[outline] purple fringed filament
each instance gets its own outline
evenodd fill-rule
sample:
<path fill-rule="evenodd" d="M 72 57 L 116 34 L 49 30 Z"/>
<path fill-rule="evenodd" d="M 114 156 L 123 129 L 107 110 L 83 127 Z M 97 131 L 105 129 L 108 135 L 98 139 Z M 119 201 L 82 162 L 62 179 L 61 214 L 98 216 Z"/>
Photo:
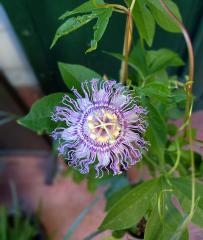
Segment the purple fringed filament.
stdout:
<path fill-rule="evenodd" d="M 59 140 L 59 152 L 71 166 L 77 167 L 82 174 L 88 173 L 91 164 L 95 164 L 94 167 L 98 176 L 103 176 L 103 170 L 112 170 L 114 176 L 123 172 L 120 170 L 127 170 L 129 166 L 137 163 L 140 159 L 142 155 L 142 149 L 146 149 L 146 143 L 142 136 L 145 131 L 146 125 L 144 118 L 147 110 L 137 105 L 137 101 L 128 88 L 115 81 L 101 81 L 98 79 L 93 79 L 90 81 L 86 81 L 82 83 L 83 96 L 75 89 L 72 90 L 77 100 L 70 98 L 67 94 L 63 97 L 62 102 L 63 106 L 57 106 L 51 118 L 57 122 L 65 121 L 66 127 L 59 127 L 54 130 L 52 134 L 53 138 Z"/>

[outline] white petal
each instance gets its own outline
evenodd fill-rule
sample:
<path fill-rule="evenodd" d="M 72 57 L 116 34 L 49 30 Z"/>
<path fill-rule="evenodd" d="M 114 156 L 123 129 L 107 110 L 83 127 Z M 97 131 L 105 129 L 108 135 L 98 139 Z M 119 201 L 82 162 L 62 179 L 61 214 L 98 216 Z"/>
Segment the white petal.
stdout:
<path fill-rule="evenodd" d="M 82 99 L 77 99 L 77 101 L 81 110 L 85 110 L 90 104 L 91 106 L 91 101 L 90 103 L 89 99 L 85 98 L 80 98 Z"/>
<path fill-rule="evenodd" d="M 105 95 L 106 95 L 106 93 L 104 89 L 100 89 L 100 90 L 95 92 L 93 95 L 93 100 L 96 101 L 102 101 L 103 100 Z"/>
<path fill-rule="evenodd" d="M 77 134 L 75 134 L 75 127 L 68 127 L 70 128 L 66 128 L 61 135 L 61 137 L 63 140 L 70 141 L 75 141 L 77 138 Z"/>
<path fill-rule="evenodd" d="M 103 153 L 97 153 L 99 164 L 103 166 L 107 166 L 110 162 L 110 153 L 105 153 L 107 152 Z"/>
<path fill-rule="evenodd" d="M 112 104 L 118 107 L 120 107 L 124 104 L 126 103 L 127 99 L 128 98 L 124 95 L 117 95 L 119 96 L 115 96 L 112 100 L 112 102 L 111 100 Z"/>
<path fill-rule="evenodd" d="M 124 112 L 124 117 L 129 121 L 134 121 L 138 119 L 139 117 L 139 115 L 133 110 L 135 109 L 128 111 Z"/>
<path fill-rule="evenodd" d="M 76 150 L 75 149 L 76 153 L 75 151 L 76 156 L 78 159 L 86 157 L 88 154 L 89 156 L 89 152 L 87 148 L 87 146 L 86 148 L 84 144 L 80 144 Z"/>

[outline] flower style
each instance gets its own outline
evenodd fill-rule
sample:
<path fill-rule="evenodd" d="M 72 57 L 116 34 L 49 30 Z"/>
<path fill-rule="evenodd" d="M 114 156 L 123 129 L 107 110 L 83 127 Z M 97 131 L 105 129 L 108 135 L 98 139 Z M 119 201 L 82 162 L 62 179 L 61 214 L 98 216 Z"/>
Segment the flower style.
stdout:
<path fill-rule="evenodd" d="M 71 89 L 77 99 L 73 99 L 66 95 L 63 97 L 62 102 L 63 106 L 57 106 L 51 118 L 57 122 L 65 121 L 66 127 L 59 127 L 54 130 L 52 134 L 53 138 L 59 140 L 59 153 L 62 154 L 69 164 L 79 169 L 82 174 L 88 173 L 91 164 L 95 163 L 95 169 L 98 176 L 103 176 L 103 170 L 112 170 L 115 175 L 122 173 L 122 170 L 128 169 L 130 165 L 134 165 L 141 159 L 142 153 L 142 149 L 146 149 L 146 143 L 142 136 L 146 128 L 146 122 L 144 118 L 147 110 L 137 105 L 135 98 L 127 87 L 113 81 L 102 81 L 98 79 L 91 79 L 93 80 L 83 82 L 81 86 L 84 96 L 81 95 L 75 88 Z"/>

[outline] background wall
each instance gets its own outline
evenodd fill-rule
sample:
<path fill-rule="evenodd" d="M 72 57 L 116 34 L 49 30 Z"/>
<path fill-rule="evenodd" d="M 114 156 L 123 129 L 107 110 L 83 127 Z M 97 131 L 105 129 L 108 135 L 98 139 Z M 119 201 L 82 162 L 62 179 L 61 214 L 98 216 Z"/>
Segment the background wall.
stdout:
<path fill-rule="evenodd" d="M 49 47 L 55 32 L 60 23 L 57 19 L 62 13 L 80 4 L 85 0 L 51 0 L 1 0 L 2 3 L 5 8 L 23 47 L 34 70 L 40 84 L 45 94 L 65 89 L 60 77 L 57 66 L 57 61 L 61 61 L 80 64 L 90 67 L 102 74 L 106 73 L 113 78 L 117 78 L 120 64 L 118 61 L 103 53 L 102 50 L 117 52 L 121 52 L 123 40 L 124 22 L 123 16 L 115 13 L 111 20 L 110 24 L 104 37 L 100 43 L 97 51 L 93 53 L 85 55 L 84 51 L 88 46 L 92 32 L 92 26 L 85 27 L 67 37 L 63 38 L 50 52 Z M 176 0 L 179 7 L 185 23 L 191 35 L 194 45 L 196 61 L 195 80 L 194 92 L 197 97 L 195 109 L 203 108 L 203 87 L 202 89 L 203 65 L 202 57 L 203 49 L 203 0 Z M 179 52 L 187 63 L 187 53 L 185 43 L 183 37 L 179 34 L 171 34 L 158 29 L 155 36 L 154 48 L 167 47 Z M 187 71 L 187 64 L 182 68 L 177 70 L 180 77 Z M 116 1 L 107 1 L 111 3 Z"/>

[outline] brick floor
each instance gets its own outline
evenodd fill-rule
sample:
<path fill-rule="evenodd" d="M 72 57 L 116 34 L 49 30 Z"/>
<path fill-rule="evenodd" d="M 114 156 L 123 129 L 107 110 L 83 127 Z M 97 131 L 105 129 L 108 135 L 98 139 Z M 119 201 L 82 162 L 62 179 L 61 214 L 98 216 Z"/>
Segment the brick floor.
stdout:
<path fill-rule="evenodd" d="M 40 201 L 42 204 L 42 221 L 48 233 L 51 234 L 55 232 L 54 240 L 62 240 L 64 235 L 71 224 L 80 213 L 99 192 L 95 194 L 91 194 L 86 191 L 86 185 L 84 182 L 79 185 L 77 185 L 69 178 L 58 177 L 52 186 L 45 185 L 44 178 L 48 159 L 43 156 L 21 155 L 12 155 L 10 156 L 0 157 L 0 161 L 6 163 L 6 169 L 0 179 L 0 203 L 5 203 L 9 204 L 11 201 L 9 186 L 9 180 L 13 180 L 16 184 L 18 193 L 23 206 L 29 209 L 36 209 Z M 104 207 L 105 203 L 104 199 L 101 199 L 98 204 L 94 207 L 79 227 L 73 236 L 71 240 L 81 240 L 92 232 L 98 227 L 104 216 Z M 193 125 L 198 128 L 198 139 L 203 139 L 203 111 L 194 113 L 193 118 Z M 203 230 L 198 229 L 195 225 L 191 225 L 190 230 L 190 240 L 203 240 Z M 199 145 L 199 149 L 202 153 L 203 148 Z M 94 239 L 101 239 L 100 235 L 99 237 Z M 104 235 L 110 235 L 108 232 Z"/>
<path fill-rule="evenodd" d="M 12 180 L 15 182 L 18 194 L 23 207 L 27 209 L 36 209 L 39 205 L 39 203 L 42 204 L 42 213 L 41 217 L 44 225 L 49 234 L 55 233 L 55 240 L 60 240 L 75 219 L 81 212 L 95 197 L 99 193 L 91 194 L 86 191 L 86 185 L 84 182 L 79 185 L 75 184 L 70 178 L 57 178 L 53 185 L 49 186 L 45 185 L 44 180 L 44 158 L 37 156 L 9 156 L 0 158 L 0 160 L 6 162 L 6 170 L 1 179 L 0 190 L 0 203 L 11 203 L 11 196 L 9 188 L 9 181 Z M 74 240 L 81 240 L 86 236 L 95 231 L 101 222 L 104 216 L 104 206 L 105 204 L 104 199 L 101 199 L 88 215 L 86 219 L 82 223 L 73 237 Z"/>

